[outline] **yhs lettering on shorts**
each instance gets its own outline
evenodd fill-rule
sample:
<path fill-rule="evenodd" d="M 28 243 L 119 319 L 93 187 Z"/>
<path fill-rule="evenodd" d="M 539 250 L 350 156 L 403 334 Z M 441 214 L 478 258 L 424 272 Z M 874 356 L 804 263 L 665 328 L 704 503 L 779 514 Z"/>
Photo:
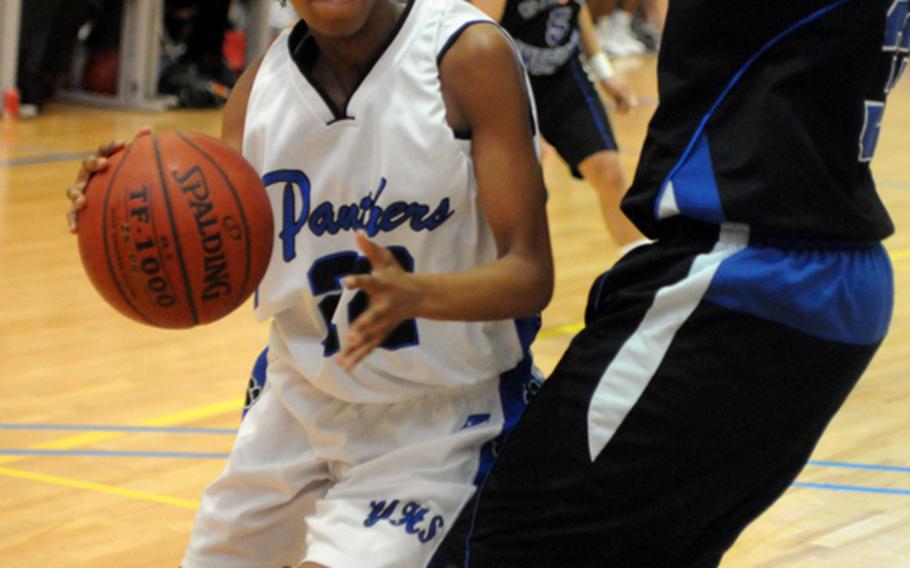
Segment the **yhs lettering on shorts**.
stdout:
<path fill-rule="evenodd" d="M 390 501 L 384 500 L 374 500 L 370 502 L 370 511 L 363 523 L 366 528 L 376 527 L 379 523 L 385 522 L 395 527 L 400 527 L 408 534 L 413 535 L 422 543 L 430 542 L 446 526 L 442 515 L 431 515 L 430 509 L 414 501 L 405 502 L 395 499 Z"/>

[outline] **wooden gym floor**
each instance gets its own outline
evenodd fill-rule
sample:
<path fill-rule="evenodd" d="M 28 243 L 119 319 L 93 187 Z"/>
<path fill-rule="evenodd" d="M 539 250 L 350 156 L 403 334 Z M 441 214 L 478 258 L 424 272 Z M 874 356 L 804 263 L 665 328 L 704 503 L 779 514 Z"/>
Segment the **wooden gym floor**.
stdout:
<path fill-rule="evenodd" d="M 266 326 L 254 323 L 249 306 L 210 326 L 184 331 L 159 331 L 126 320 L 105 305 L 83 275 L 75 240 L 66 232 L 64 191 L 77 171 L 79 158 L 108 139 L 128 137 L 143 125 L 218 134 L 219 112 L 144 114 L 52 105 L 38 119 L 0 125 L 0 458 L 0 566 L 7 568 L 51 566 L 56 568 L 178 566 L 202 489 L 220 470 L 238 424 L 249 368 L 266 341 Z M 725 559 L 723 567 L 910 567 L 910 396 L 908 339 L 910 330 L 910 80 L 905 80 L 891 96 L 874 166 L 882 195 L 894 217 L 898 233 L 886 242 L 894 261 L 897 295 L 892 331 L 871 367 L 829 429 L 795 486 L 745 533 Z M 534 349 L 540 366 L 549 372 L 579 325 L 589 283 L 618 257 L 600 222 L 593 191 L 570 178 L 558 157 L 545 160 L 558 281 L 554 300 L 544 315 L 544 330 Z M 655 100 L 654 57 L 647 57 L 621 65 L 645 103 L 626 117 L 613 117 L 627 175 L 631 176 Z"/>

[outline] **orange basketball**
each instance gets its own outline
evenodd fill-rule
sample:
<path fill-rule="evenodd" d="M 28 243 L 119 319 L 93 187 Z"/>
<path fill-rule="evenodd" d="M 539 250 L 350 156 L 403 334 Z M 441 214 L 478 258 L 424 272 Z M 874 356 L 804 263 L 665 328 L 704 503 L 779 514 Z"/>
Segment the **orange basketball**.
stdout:
<path fill-rule="evenodd" d="M 216 139 L 199 134 L 177 132 L 140 136 L 122 151 L 111 157 L 108 169 L 92 177 L 86 189 L 86 206 L 79 214 L 78 242 L 83 264 L 93 285 L 108 303 L 123 314 L 142 323 L 164 328 L 186 328 L 219 320 L 242 304 L 258 286 L 270 259 L 274 235 L 272 215 L 266 191 L 257 173 L 238 153 Z"/>

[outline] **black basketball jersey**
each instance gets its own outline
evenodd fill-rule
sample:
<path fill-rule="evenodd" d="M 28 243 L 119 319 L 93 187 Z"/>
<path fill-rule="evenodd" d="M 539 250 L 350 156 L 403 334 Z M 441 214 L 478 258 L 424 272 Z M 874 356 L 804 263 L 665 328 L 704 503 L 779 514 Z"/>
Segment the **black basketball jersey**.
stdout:
<path fill-rule="evenodd" d="M 910 37 L 909 0 L 674 0 L 670 5 L 658 63 L 660 103 L 650 125 L 635 179 L 621 207 L 645 234 L 657 238 L 667 226 L 661 221 L 679 216 L 715 223 L 731 222 L 751 225 L 753 232 L 789 238 L 862 241 L 883 239 L 894 231 L 891 221 L 876 192 L 869 165 L 874 153 L 887 95 L 906 66 Z"/>
<path fill-rule="evenodd" d="M 583 0 L 508 0 L 502 18 L 501 25 L 514 39 L 530 76 L 543 76 L 552 75 L 578 53 L 580 38 L 578 23 L 578 16 Z"/>

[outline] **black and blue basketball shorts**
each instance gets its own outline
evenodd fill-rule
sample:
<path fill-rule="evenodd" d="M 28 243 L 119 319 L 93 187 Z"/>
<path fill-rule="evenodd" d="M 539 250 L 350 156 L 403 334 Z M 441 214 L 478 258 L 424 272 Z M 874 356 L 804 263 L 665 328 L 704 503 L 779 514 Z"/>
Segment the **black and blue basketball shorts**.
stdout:
<path fill-rule="evenodd" d="M 618 147 L 602 99 L 577 58 L 573 57 L 553 75 L 530 77 L 538 114 L 538 121 L 541 134 L 557 151 L 570 168 L 575 177 L 581 179 L 578 165 L 594 153 L 605 150 L 617 151 Z"/>
<path fill-rule="evenodd" d="M 881 244 L 801 244 L 757 238 L 742 226 L 705 226 L 634 250 L 594 283 L 589 299 L 585 325 L 505 443 L 474 504 L 450 537 L 450 561 L 469 568 L 599 567 L 638 568 L 715 566 L 743 529 L 786 490 L 809 458 L 820 436 L 867 366 L 887 331 L 893 305 L 893 277 L 889 260 Z"/>

